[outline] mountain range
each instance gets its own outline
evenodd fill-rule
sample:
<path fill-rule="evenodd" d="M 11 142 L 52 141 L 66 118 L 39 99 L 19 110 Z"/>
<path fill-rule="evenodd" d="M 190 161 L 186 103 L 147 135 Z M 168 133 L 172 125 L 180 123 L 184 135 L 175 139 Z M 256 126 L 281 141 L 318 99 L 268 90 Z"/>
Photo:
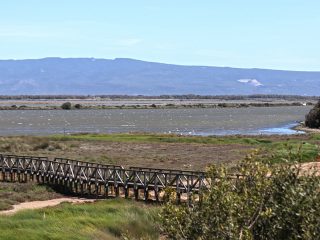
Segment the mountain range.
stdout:
<path fill-rule="evenodd" d="M 195 66 L 176 65 L 142 61 L 133 59 L 122 58 L 110 59 L 80 58 L 46 58 L 42 59 L 22 60 L 0 60 L 0 95 L 23 95 L 44 94 L 48 95 L 67 94 L 81 95 L 108 94 L 147 95 L 176 94 L 221 95 L 278 94 L 316 96 L 320 96 L 320 72 L 291 71 L 262 69 L 246 69 L 225 67 Z"/>

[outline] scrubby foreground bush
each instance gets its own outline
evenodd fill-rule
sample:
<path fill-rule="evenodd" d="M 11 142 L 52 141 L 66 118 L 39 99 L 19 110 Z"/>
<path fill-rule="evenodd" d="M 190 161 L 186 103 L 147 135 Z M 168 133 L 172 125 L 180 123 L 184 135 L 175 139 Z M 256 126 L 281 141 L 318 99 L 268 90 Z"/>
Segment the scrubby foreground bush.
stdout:
<path fill-rule="evenodd" d="M 72 104 L 70 102 L 66 102 L 62 104 L 61 107 L 62 109 L 66 110 L 70 110 L 72 106 Z"/>
<path fill-rule="evenodd" d="M 319 239 L 320 229 L 320 181 L 314 170 L 302 173 L 300 167 L 286 164 L 272 166 L 266 162 L 257 161 L 254 155 L 247 158 L 235 168 L 240 175 L 238 179 L 232 178 L 225 167 L 212 166 L 207 174 L 212 182 L 210 191 L 203 193 L 203 202 L 194 201 L 188 206 L 175 204 L 173 198 L 166 203 L 161 213 L 161 217 L 163 230 L 170 239 L 247 239 L 275 239 Z"/>
<path fill-rule="evenodd" d="M 309 113 L 306 115 L 305 120 L 305 125 L 310 128 L 320 128 L 320 99 L 316 105 L 315 105 L 313 109 L 311 109 Z"/>

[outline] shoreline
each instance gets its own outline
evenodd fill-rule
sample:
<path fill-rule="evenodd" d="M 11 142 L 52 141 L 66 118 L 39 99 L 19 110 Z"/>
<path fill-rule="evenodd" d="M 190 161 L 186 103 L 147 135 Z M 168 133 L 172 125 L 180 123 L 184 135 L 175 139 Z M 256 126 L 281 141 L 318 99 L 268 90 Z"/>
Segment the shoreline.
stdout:
<path fill-rule="evenodd" d="M 294 129 L 292 130 L 302 131 L 306 133 L 319 133 L 320 135 L 320 129 L 313 129 L 305 126 L 304 123 L 305 122 L 300 122 L 298 125 L 291 129 Z"/>
<path fill-rule="evenodd" d="M 22 105 L 18 106 L 14 104 L 15 105 L 9 106 L 0 106 L 0 111 L 15 110 L 103 110 L 126 109 L 183 109 L 206 108 L 239 108 L 262 107 L 294 107 L 292 106 L 298 107 L 313 106 L 313 104 L 307 104 L 299 102 L 289 103 L 271 103 L 267 102 L 257 103 L 227 103 L 229 102 L 206 104 L 202 103 L 194 104 L 155 104 L 131 105 L 80 105 L 80 106 L 71 102 L 72 105 L 70 109 L 64 109 L 60 106 L 32 106 Z"/>

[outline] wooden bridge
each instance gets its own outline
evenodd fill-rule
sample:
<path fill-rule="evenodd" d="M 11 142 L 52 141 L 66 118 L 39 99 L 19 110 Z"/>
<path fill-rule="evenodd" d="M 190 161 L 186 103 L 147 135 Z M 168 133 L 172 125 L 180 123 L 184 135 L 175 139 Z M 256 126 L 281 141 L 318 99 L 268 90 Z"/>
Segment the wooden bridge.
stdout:
<path fill-rule="evenodd" d="M 150 168 L 138 167 L 131 167 L 127 169 L 118 165 L 111 165 L 94 163 L 62 158 L 55 158 L 51 160 L 46 157 L 21 156 L 0 154 L 0 180 L 5 181 L 16 181 L 20 182 L 35 181 L 46 184 L 52 185 L 66 193 L 79 195 L 85 197 L 94 197 L 99 198 L 118 197 L 123 196 L 127 198 L 133 198 L 137 200 L 150 200 L 159 201 L 163 200 L 165 188 L 175 193 L 177 201 L 186 200 L 191 200 L 191 197 L 200 197 L 202 191 L 207 190 L 210 183 L 203 172 Z"/>

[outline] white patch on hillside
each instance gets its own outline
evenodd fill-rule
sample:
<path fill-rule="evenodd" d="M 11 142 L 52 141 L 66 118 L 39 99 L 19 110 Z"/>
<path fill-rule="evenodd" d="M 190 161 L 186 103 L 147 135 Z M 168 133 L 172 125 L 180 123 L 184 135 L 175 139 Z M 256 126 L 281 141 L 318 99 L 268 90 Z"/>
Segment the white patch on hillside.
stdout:
<path fill-rule="evenodd" d="M 239 82 L 251 85 L 256 87 L 263 86 L 263 84 L 256 79 L 238 79 L 240 80 L 236 80 Z"/>

